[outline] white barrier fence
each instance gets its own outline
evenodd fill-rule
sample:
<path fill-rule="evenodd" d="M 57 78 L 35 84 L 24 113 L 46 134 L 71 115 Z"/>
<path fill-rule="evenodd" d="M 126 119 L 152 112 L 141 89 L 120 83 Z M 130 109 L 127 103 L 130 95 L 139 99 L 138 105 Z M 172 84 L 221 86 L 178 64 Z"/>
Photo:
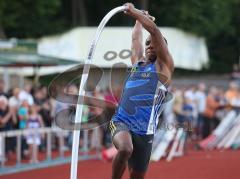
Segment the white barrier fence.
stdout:
<path fill-rule="evenodd" d="M 69 135 L 69 131 L 65 130 L 55 127 L 51 128 L 28 129 L 20 130 L 16 130 L 0 132 L 0 175 L 5 173 L 5 169 L 11 170 L 13 168 L 20 168 L 24 165 L 31 165 L 35 163 L 27 164 L 22 162 L 22 139 L 25 137 L 30 135 L 34 136 L 45 135 L 46 146 L 45 151 L 46 155 L 45 160 L 41 160 L 38 164 L 37 162 L 35 166 L 42 163 L 42 162 L 47 161 L 51 166 L 51 162 L 57 163 L 56 162 L 57 159 L 59 164 L 62 161 L 58 159 L 66 159 L 67 159 L 70 163 L 70 156 L 65 156 L 65 145 L 64 138 Z M 99 149 L 97 149 L 93 152 L 89 153 L 89 148 L 90 144 L 97 140 L 97 136 L 99 136 L 99 129 L 96 124 L 90 124 L 88 127 L 89 130 L 83 130 L 82 140 L 81 151 L 79 158 L 90 159 L 101 159 L 101 153 Z M 7 138 L 16 138 L 16 144 L 15 148 L 16 154 L 16 165 L 10 166 L 6 166 L 7 157 L 6 156 L 6 142 Z M 58 143 L 58 157 L 56 158 L 52 156 L 53 144 L 52 140 L 54 136 Z M 33 146 L 33 153 L 37 154 L 37 148 Z M 90 141 L 90 133 L 92 137 Z M 62 163 L 66 163 L 66 160 L 64 162 Z M 7 172 L 10 173 L 12 172 Z"/>
<path fill-rule="evenodd" d="M 225 116 L 221 119 L 220 123 L 212 132 L 208 137 L 198 142 L 197 146 L 201 149 L 208 150 L 219 149 L 223 150 L 224 149 L 240 149 L 240 112 L 233 110 L 227 112 Z M 151 158 L 152 161 L 158 161 L 164 157 L 166 158 L 166 161 L 172 161 L 176 157 L 184 156 L 184 149 L 187 138 L 188 131 L 186 131 L 182 128 L 178 128 L 176 129 L 174 128 L 170 130 L 158 130 L 155 136 Z M 169 114 L 168 118 L 172 117 Z"/>

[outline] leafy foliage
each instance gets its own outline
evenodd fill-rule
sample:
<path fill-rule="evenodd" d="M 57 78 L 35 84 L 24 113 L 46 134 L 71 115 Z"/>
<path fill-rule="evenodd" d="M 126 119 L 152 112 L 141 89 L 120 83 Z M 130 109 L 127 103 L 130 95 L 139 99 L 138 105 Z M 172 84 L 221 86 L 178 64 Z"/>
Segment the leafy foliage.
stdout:
<path fill-rule="evenodd" d="M 144 0 L 132 0 L 131 2 L 138 8 L 142 9 L 144 4 L 148 4 L 148 9 L 151 14 L 156 17 L 156 23 L 161 26 L 177 27 L 206 38 L 211 58 L 210 66 L 210 70 L 214 72 L 229 72 L 232 68 L 232 64 L 238 62 L 240 50 L 240 0 L 204 0 L 200 1 L 194 0 L 145 0 L 148 3 L 143 3 Z M 126 2 L 125 0 L 114 1 L 110 0 L 103 0 L 101 1 L 91 0 L 22 0 L 0 0 L 0 38 L 1 32 L 5 32 L 7 37 L 29 38 L 28 37 L 34 38 L 39 37 L 44 35 L 60 33 L 75 26 L 83 25 L 92 26 L 98 25 L 100 21 L 109 10 Z M 109 25 L 116 26 L 133 26 L 134 20 L 124 16 L 116 16 L 110 21 Z M 86 11 L 80 11 L 84 9 Z"/>
<path fill-rule="evenodd" d="M 20 0 L 22 1 L 16 0 L 1 0 L 0 8 L 2 17 L 1 19 L 1 23 L 4 29 L 6 34 L 11 37 L 11 36 L 20 37 L 36 37 L 41 36 L 46 34 L 50 34 L 58 32 L 64 29 L 64 19 L 58 17 L 61 7 L 61 0 Z"/>

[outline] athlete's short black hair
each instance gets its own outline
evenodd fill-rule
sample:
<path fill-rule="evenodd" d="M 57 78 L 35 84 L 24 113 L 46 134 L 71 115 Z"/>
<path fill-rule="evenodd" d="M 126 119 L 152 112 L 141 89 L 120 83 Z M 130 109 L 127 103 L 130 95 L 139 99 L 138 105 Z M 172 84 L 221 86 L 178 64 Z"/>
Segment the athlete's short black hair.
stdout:
<path fill-rule="evenodd" d="M 164 39 L 166 44 L 168 45 L 168 43 L 167 39 L 163 36 Z M 151 37 L 151 36 L 150 34 L 147 38 Z"/>

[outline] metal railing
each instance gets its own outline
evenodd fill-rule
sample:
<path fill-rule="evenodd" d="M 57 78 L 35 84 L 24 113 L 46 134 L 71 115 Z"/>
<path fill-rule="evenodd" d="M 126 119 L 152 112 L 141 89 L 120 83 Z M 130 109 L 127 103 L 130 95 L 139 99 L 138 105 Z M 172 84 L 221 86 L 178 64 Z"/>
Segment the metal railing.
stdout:
<path fill-rule="evenodd" d="M 69 135 L 69 131 L 61 129 L 57 127 L 48 128 L 31 129 L 17 130 L 0 132 L 0 175 L 4 174 L 11 173 L 18 171 L 22 171 L 35 168 L 42 168 L 46 165 L 41 165 L 45 163 L 47 166 L 59 164 L 66 163 L 70 162 L 70 155 L 65 155 L 65 145 L 64 138 Z M 46 155 L 45 160 L 42 160 L 38 163 L 27 163 L 22 161 L 22 138 L 32 134 L 33 136 L 40 135 L 45 135 L 46 146 L 45 151 Z M 79 160 L 84 159 L 82 160 L 95 159 L 101 159 L 101 152 L 99 148 L 98 148 L 92 152 L 89 152 L 91 142 L 89 137 L 91 133 L 95 138 L 98 136 L 100 128 L 95 124 L 89 124 L 88 129 L 90 130 L 83 130 L 82 143 L 80 150 Z M 15 165 L 6 165 L 6 142 L 7 138 L 12 138 L 16 138 L 16 144 L 15 148 L 16 152 L 16 161 Z M 53 146 L 52 140 L 53 136 L 57 138 L 58 144 L 58 157 L 53 158 L 52 154 Z M 37 148 L 33 146 L 33 153 L 37 153 Z M 93 140 L 98 140 L 97 138 Z"/>

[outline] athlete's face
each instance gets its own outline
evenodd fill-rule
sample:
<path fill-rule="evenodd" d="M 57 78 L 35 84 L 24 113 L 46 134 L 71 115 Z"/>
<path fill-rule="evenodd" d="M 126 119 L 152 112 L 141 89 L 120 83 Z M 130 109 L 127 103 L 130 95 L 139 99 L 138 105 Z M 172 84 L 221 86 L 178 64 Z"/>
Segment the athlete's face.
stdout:
<path fill-rule="evenodd" d="M 157 57 L 155 49 L 152 43 L 151 36 L 150 36 L 146 39 L 145 46 L 145 53 L 146 59 L 152 62 L 156 60 Z"/>

